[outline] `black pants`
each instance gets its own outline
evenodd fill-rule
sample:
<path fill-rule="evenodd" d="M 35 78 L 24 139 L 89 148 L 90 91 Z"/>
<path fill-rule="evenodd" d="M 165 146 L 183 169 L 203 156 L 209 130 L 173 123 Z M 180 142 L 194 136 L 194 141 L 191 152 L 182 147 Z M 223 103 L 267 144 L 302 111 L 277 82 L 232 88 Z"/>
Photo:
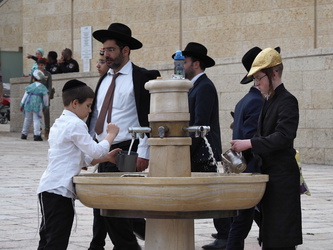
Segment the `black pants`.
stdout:
<path fill-rule="evenodd" d="M 39 234 L 40 234 L 40 239 L 39 243 L 38 250 L 66 250 L 68 245 L 70 235 L 74 217 L 74 204 L 72 199 L 61 196 L 53 193 L 44 192 L 38 195 L 41 208 L 42 218 Z"/>
<path fill-rule="evenodd" d="M 213 220 L 214 226 L 217 232 L 217 239 L 223 239 L 227 240 L 228 239 L 231 222 L 231 218 L 214 218 Z"/>
<path fill-rule="evenodd" d="M 105 217 L 100 215 L 100 209 L 94 209 L 93 239 L 92 239 L 89 250 L 104 250 L 106 233 L 108 233 L 114 246 L 114 250 L 134 250 L 141 249 L 134 234 L 133 233 L 133 229 L 139 228 L 141 230 L 144 230 L 139 233 L 144 235 L 145 225 L 145 220 L 143 219 L 118 218 L 112 217 Z M 99 164 L 98 171 L 101 172 L 119 172 L 117 166 L 112 163 L 108 162 Z M 112 150 L 116 148 L 120 148 L 124 150 L 129 150 L 130 142 L 132 141 L 126 141 L 121 143 L 113 145 L 110 150 Z M 133 143 L 132 151 L 136 151 L 138 144 L 138 139 Z"/>
<path fill-rule="evenodd" d="M 248 234 L 251 229 L 254 217 L 254 211 L 255 207 L 249 209 L 239 210 L 238 214 L 239 215 L 232 218 L 232 222 L 230 230 L 229 235 L 227 246 L 227 250 L 244 250 L 244 242 Z"/>

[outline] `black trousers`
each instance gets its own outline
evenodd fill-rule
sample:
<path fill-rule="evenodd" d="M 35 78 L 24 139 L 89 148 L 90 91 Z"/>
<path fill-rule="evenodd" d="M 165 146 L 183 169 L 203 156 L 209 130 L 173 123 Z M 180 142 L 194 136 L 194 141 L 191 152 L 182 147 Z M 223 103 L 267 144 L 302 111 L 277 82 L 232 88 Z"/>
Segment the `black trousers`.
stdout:
<path fill-rule="evenodd" d="M 254 217 L 254 213 L 255 209 L 253 206 L 253 208 L 241 210 L 238 211 L 238 216 L 233 217 L 228 239 L 227 248 L 225 249 L 230 250 L 244 250 L 244 242 L 248 234 L 251 229 Z"/>
<path fill-rule="evenodd" d="M 66 250 L 67 248 L 71 231 L 74 217 L 74 203 L 72 199 L 61 196 L 53 193 L 44 192 L 38 195 L 41 208 L 42 219 L 39 232 L 40 238 L 38 250 Z"/>
<path fill-rule="evenodd" d="M 231 218 L 214 218 L 213 220 L 214 226 L 217 232 L 217 239 L 223 239 L 227 240 L 228 239 L 231 222 Z"/>
<path fill-rule="evenodd" d="M 100 215 L 100 209 L 94 209 L 93 239 L 90 244 L 89 250 L 104 250 L 105 242 L 105 238 L 108 233 L 114 246 L 114 250 L 136 250 L 141 249 L 137 241 L 136 237 L 133 233 L 133 230 L 140 230 L 140 234 L 144 236 L 145 230 L 145 220 L 143 219 L 118 218 L 114 217 L 105 217 Z M 117 165 L 112 163 L 108 162 L 99 164 L 98 171 L 101 172 L 119 172 Z M 129 148 L 131 141 L 126 141 L 118 144 L 112 145 L 110 151 L 116 148 L 120 148 L 124 150 L 129 150 Z M 132 151 L 136 151 L 139 141 L 137 140 L 133 143 Z"/>

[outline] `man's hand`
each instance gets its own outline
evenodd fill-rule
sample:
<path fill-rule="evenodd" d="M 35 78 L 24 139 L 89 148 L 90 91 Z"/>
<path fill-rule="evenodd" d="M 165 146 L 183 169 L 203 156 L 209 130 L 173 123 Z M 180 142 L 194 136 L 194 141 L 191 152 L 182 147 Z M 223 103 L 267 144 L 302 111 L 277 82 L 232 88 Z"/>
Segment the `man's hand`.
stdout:
<path fill-rule="evenodd" d="M 23 112 L 23 107 L 20 107 L 20 111 Z"/>
<path fill-rule="evenodd" d="M 149 162 L 149 160 L 143 158 L 139 158 L 138 156 L 137 161 L 136 168 L 137 172 L 141 172 L 148 168 Z"/>
<path fill-rule="evenodd" d="M 58 58 L 58 64 L 64 63 L 64 61 L 65 61 L 63 57 L 62 56 L 59 60 Z"/>
<path fill-rule="evenodd" d="M 239 152 L 244 151 L 250 148 L 252 148 L 251 140 L 249 139 L 245 140 L 233 140 L 230 142 L 232 146 L 231 149 L 234 151 Z"/>

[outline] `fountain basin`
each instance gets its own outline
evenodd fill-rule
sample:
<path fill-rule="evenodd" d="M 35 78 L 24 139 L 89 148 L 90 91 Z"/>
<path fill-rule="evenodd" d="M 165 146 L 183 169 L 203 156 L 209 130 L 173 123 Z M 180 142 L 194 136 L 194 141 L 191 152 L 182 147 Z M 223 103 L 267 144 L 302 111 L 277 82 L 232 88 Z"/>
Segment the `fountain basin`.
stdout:
<path fill-rule="evenodd" d="M 268 175 L 242 173 L 242 174 L 204 173 L 192 173 L 192 177 L 148 177 L 145 174 L 123 173 L 104 173 L 84 174 L 74 177 L 74 181 L 78 198 L 84 205 L 94 208 L 131 211 L 160 212 L 186 212 L 224 210 L 236 210 L 249 208 L 254 206 L 259 203 L 264 193 L 268 179 Z M 124 175 L 127 177 L 120 177 Z"/>

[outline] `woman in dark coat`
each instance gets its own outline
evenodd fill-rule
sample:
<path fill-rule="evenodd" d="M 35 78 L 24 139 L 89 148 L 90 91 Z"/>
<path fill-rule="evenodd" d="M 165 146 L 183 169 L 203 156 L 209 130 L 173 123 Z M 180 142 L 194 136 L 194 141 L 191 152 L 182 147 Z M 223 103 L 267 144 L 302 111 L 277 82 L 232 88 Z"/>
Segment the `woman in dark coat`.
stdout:
<path fill-rule="evenodd" d="M 259 163 L 263 174 L 269 174 L 269 181 L 267 184 L 265 193 L 261 201 L 261 210 L 260 241 L 264 250 L 276 249 L 283 250 L 294 250 L 298 244 L 302 244 L 301 212 L 300 193 L 300 176 L 297 163 L 295 157 L 296 152 L 293 146 L 296 135 L 299 119 L 298 103 L 296 98 L 286 90 L 281 80 L 283 68 L 282 60 L 280 54 L 273 49 L 268 48 L 259 53 L 253 63 L 248 76 L 253 75 L 256 86 L 258 86 L 266 101 L 263 107 L 259 120 L 257 135 L 253 138 L 249 140 L 235 140 L 231 141 L 232 149 L 236 151 L 243 151 L 247 149 L 252 148 L 253 153 L 260 159 Z"/>

